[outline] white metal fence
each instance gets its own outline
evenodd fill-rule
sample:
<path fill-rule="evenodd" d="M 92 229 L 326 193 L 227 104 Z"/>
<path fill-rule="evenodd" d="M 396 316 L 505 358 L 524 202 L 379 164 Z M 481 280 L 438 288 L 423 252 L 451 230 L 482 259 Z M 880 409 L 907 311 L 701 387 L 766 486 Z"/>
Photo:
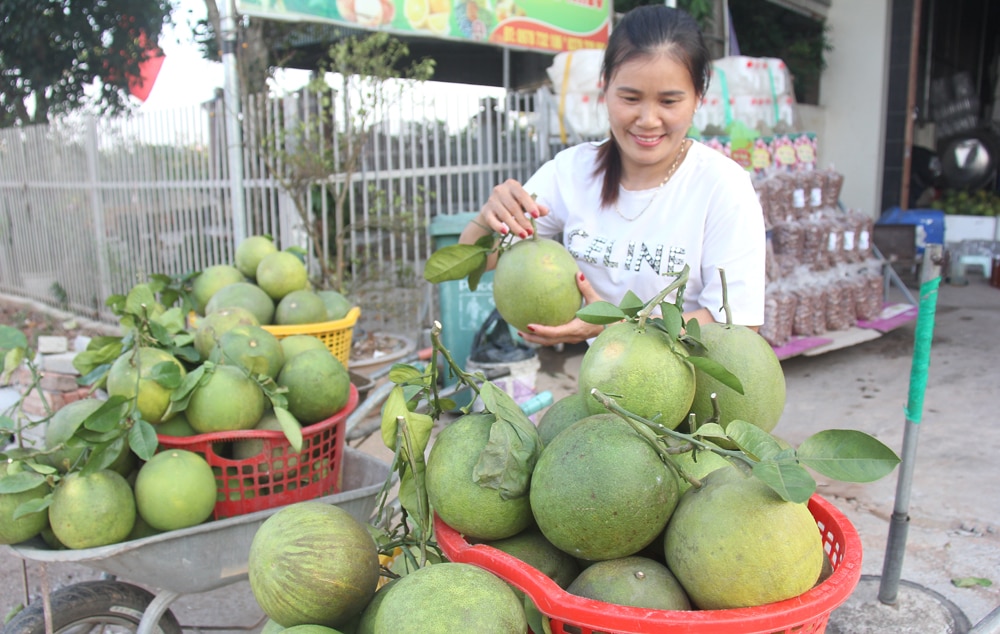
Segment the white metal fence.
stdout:
<path fill-rule="evenodd" d="M 152 274 L 183 276 L 213 264 L 233 262 L 234 242 L 229 173 L 226 163 L 224 112 L 221 100 L 196 108 L 111 119 L 88 116 L 71 117 L 50 125 L 0 130 L 0 292 L 40 302 L 104 322 L 116 323 L 104 302 L 110 294 L 123 293 Z M 433 291 L 422 280 L 423 265 L 432 248 L 427 228 L 434 216 L 478 209 L 495 184 L 509 177 L 524 179 L 557 148 L 549 145 L 546 116 L 535 117 L 535 93 L 511 93 L 496 99 L 440 99 L 428 93 L 383 112 L 372 141 L 366 146 L 361 167 L 352 177 L 349 203 L 351 227 L 346 236 L 350 293 L 377 308 L 366 312 L 370 318 L 392 314 L 400 328 L 426 327 L 435 312 Z M 308 246 L 313 264 L 333 254 L 331 195 L 344 175 L 330 174 L 310 188 L 311 221 L 321 226 L 321 246 L 307 245 L 301 217 L 270 169 L 274 159 L 265 148 L 291 116 L 308 117 L 310 95 L 300 94 L 277 99 L 249 99 L 243 107 L 244 190 L 247 234 L 271 234 L 281 247 Z M 328 128 L 337 135 L 337 123 L 331 121 Z"/>

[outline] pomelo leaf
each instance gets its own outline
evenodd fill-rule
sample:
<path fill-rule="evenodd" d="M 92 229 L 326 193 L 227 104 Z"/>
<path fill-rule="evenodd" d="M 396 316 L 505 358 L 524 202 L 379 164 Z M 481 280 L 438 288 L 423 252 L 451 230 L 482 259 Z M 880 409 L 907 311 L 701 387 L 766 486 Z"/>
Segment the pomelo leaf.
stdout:
<path fill-rule="evenodd" d="M 279 407 L 275 407 L 274 412 L 282 431 L 289 442 L 290 446 L 297 452 L 302 452 L 303 439 L 301 425 L 287 409 Z"/>
<path fill-rule="evenodd" d="M 399 482 L 398 499 L 402 507 L 413 517 L 419 517 L 422 509 L 426 509 L 427 505 L 425 487 L 416 485 L 416 477 L 412 469 L 407 469 L 400 478 Z M 421 462 L 417 469 L 423 469 L 423 463 Z"/>
<path fill-rule="evenodd" d="M 148 321 L 149 334 L 156 340 L 161 347 L 166 348 L 170 347 L 172 343 L 172 336 L 168 329 L 163 325 L 155 321 Z"/>
<path fill-rule="evenodd" d="M 672 339 L 678 338 L 683 328 L 683 320 L 681 312 L 675 305 L 667 303 L 661 303 L 661 318 L 664 329 Z"/>
<path fill-rule="evenodd" d="M 152 322 L 162 325 L 170 334 L 176 334 L 185 330 L 185 314 L 180 307 L 175 306 L 168 309 L 161 314 L 153 318 Z"/>
<path fill-rule="evenodd" d="M 479 245 L 455 244 L 443 247 L 432 253 L 425 266 L 424 279 L 431 283 L 437 283 L 465 278 L 478 269 L 485 266 L 488 250 Z"/>
<path fill-rule="evenodd" d="M 11 326 L 5 325 L 0 325 L 0 350 L 7 351 L 19 348 L 27 349 L 28 345 L 28 340 L 26 335 L 19 330 Z"/>
<path fill-rule="evenodd" d="M 84 386 L 90 386 L 99 383 L 107 374 L 112 364 L 102 364 L 87 372 L 81 372 L 82 376 L 77 379 L 77 383 Z M 76 360 L 80 355 L 74 358 L 74 365 L 76 365 Z"/>
<path fill-rule="evenodd" d="M 685 331 L 685 335 L 700 343 L 701 331 L 700 324 L 696 318 L 695 319 L 691 319 L 685 322 L 684 327 Z"/>
<path fill-rule="evenodd" d="M 715 438 L 727 438 L 726 429 L 717 423 L 708 423 L 698 427 L 696 437 Z"/>
<path fill-rule="evenodd" d="M 194 347 L 189 344 L 193 341 L 193 337 L 189 338 L 179 336 L 174 339 L 175 346 L 170 347 L 171 354 L 180 360 L 195 365 L 201 361 L 200 355 Z M 184 341 L 183 345 L 180 344 Z"/>
<path fill-rule="evenodd" d="M 0 431 L 7 432 L 15 433 L 17 427 L 15 421 L 9 416 L 0 413 Z"/>
<path fill-rule="evenodd" d="M 473 480 L 482 486 L 498 490 L 503 499 L 514 499 L 527 494 L 531 473 L 541 449 L 541 442 L 535 427 L 511 396 L 487 380 L 480 388 L 480 395 L 486 409 L 498 418 L 491 427 L 489 439 L 473 469 Z"/>
<path fill-rule="evenodd" d="M 181 383 L 182 378 L 181 373 L 181 369 L 174 361 L 162 361 L 155 364 L 150 371 L 149 377 L 163 387 L 172 390 L 178 387 Z"/>
<path fill-rule="evenodd" d="M 645 302 L 640 298 L 631 290 L 627 290 L 621 301 L 619 302 L 618 307 L 629 317 L 633 317 L 644 307 Z"/>
<path fill-rule="evenodd" d="M 3 363 L 0 369 L 0 376 L 4 377 L 4 384 L 8 383 L 10 377 L 23 361 L 25 354 L 25 348 L 17 347 L 6 351 L 3 357 Z"/>
<path fill-rule="evenodd" d="M 695 355 L 691 355 L 685 358 L 690 363 L 697 369 L 710 376 L 731 389 L 742 395 L 744 394 L 744 389 L 739 378 L 733 374 L 721 364 L 714 360 L 707 357 Z"/>
<path fill-rule="evenodd" d="M 211 373 L 207 371 L 210 362 L 206 362 L 185 375 L 183 379 L 177 387 L 172 390 L 170 397 L 170 410 L 177 412 L 183 411 L 186 407 L 194 390 L 202 383 L 210 379 Z"/>
<path fill-rule="evenodd" d="M 805 439 L 798 448 L 796 453 L 799 460 L 804 464 L 825 476 L 840 481 L 862 483 L 872 482 L 889 474 L 899 463 L 900 459 L 891 449 L 875 438 L 863 432 L 855 430 L 832 429 L 819 432 Z"/>
<path fill-rule="evenodd" d="M 732 420 L 726 427 L 726 431 L 731 440 L 736 443 L 739 448 L 756 460 L 762 460 L 770 458 L 778 454 L 782 449 L 781 445 L 767 432 L 748 422 L 740 420 Z"/>
<path fill-rule="evenodd" d="M 608 302 L 602 301 L 598 301 L 587 305 L 577 311 L 576 316 L 586 323 L 598 325 L 604 325 L 618 322 L 624 320 L 628 317 L 627 313 L 620 308 Z"/>
<path fill-rule="evenodd" d="M 123 416 L 123 406 L 126 401 L 131 400 L 121 395 L 115 395 L 103 403 L 82 421 L 82 428 L 101 433 L 119 429 Z"/>
<path fill-rule="evenodd" d="M 13 474 L 9 473 L 0 479 L 0 494 L 20 493 L 32 489 L 45 482 L 45 476 L 30 470 L 26 470 Z"/>
<path fill-rule="evenodd" d="M 487 260 L 484 258 L 482 265 L 471 271 L 468 275 L 467 282 L 469 290 L 473 292 L 477 290 L 479 282 L 486 271 Z"/>
<path fill-rule="evenodd" d="M 157 302 L 155 297 L 148 284 L 138 284 L 129 291 L 126 297 L 124 307 L 125 312 L 135 315 L 145 315 L 149 307 L 154 306 Z"/>
<path fill-rule="evenodd" d="M 407 407 L 402 387 L 397 385 L 390 392 L 382 408 L 381 417 L 381 425 L 380 429 L 383 442 L 388 449 L 395 451 L 396 449 L 398 432 L 398 425 L 397 421 L 398 417 L 406 415 L 409 411 Z"/>
<path fill-rule="evenodd" d="M 423 372 L 413 366 L 408 364 L 399 363 L 393 365 L 390 370 L 388 377 L 391 382 L 398 384 L 406 384 L 412 382 L 423 382 L 424 376 Z"/>
<path fill-rule="evenodd" d="M 156 432 L 153 426 L 144 420 L 138 420 L 132 427 L 129 432 L 128 437 L 129 446 L 139 459 L 147 461 L 154 455 L 158 445 L 158 440 Z"/>
<path fill-rule="evenodd" d="M 112 441 L 102 443 L 96 446 L 90 454 L 82 470 L 82 474 L 87 475 L 110 467 L 120 455 L 123 449 L 127 450 L 125 446 L 125 437 L 120 435 Z"/>
<path fill-rule="evenodd" d="M 17 520 L 30 514 L 43 511 L 51 505 L 52 497 L 52 493 L 40 498 L 29 500 L 19 505 L 14 512 L 12 516 L 12 520 Z"/>
<path fill-rule="evenodd" d="M 964 577 L 962 578 L 954 578 L 950 580 L 953 586 L 960 588 L 966 588 L 979 586 L 982 587 L 992 587 L 992 581 L 988 579 L 979 577 Z"/>
<path fill-rule="evenodd" d="M 765 461 L 754 465 L 752 471 L 753 475 L 764 482 L 783 499 L 789 502 L 800 503 L 806 503 L 816 490 L 816 483 L 807 470 L 798 464 L 780 463 Z"/>

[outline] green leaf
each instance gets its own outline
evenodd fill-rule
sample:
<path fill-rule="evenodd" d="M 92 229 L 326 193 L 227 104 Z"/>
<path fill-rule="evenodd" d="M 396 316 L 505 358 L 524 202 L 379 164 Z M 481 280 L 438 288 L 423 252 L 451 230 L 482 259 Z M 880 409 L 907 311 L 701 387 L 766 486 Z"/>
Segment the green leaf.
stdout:
<path fill-rule="evenodd" d="M 128 438 L 129 446 L 139 459 L 147 461 L 154 455 L 159 444 L 154 427 L 146 421 L 138 420 L 132 427 L 129 432 Z"/>
<path fill-rule="evenodd" d="M 0 325 L 0 351 L 7 351 L 19 348 L 23 349 L 27 349 L 29 345 L 27 337 L 23 332 L 11 326 L 5 325 Z"/>
<path fill-rule="evenodd" d="M 4 414 L 0 414 L 0 431 L 5 432 L 14 433 L 17 429 L 17 425 L 15 421 L 9 416 Z"/>
<path fill-rule="evenodd" d="M 644 306 L 645 302 L 640 298 L 631 290 L 627 290 L 621 301 L 619 302 L 618 307 L 630 318 L 635 317 Z"/>
<path fill-rule="evenodd" d="M 148 377 L 153 380 L 166 389 L 173 390 L 180 386 L 182 380 L 181 369 L 177 364 L 172 361 L 163 361 L 155 364 L 151 369 Z"/>
<path fill-rule="evenodd" d="M 427 261 L 424 272 L 424 279 L 431 283 L 437 283 L 465 278 L 480 267 L 485 267 L 488 250 L 478 245 L 456 244 L 443 247 L 435 251 Z"/>
<path fill-rule="evenodd" d="M 661 317 L 664 329 L 670 335 L 671 339 L 677 339 L 680 335 L 683 328 L 683 318 L 679 309 L 672 304 L 661 303 Z"/>
<path fill-rule="evenodd" d="M 302 452 L 303 437 L 300 423 L 296 419 L 287 409 L 281 408 L 275 408 L 274 412 L 281 428 L 292 449 L 296 452 Z"/>
<path fill-rule="evenodd" d="M 802 463 L 823 475 L 839 481 L 862 483 L 872 482 L 889 474 L 900 463 L 900 458 L 888 447 L 880 441 L 865 433 L 855 430 L 830 429 L 819 432 L 805 439 L 797 449 L 797 457 Z"/>
<path fill-rule="evenodd" d="M 201 384 L 209 379 L 215 368 L 207 362 L 187 373 L 177 388 L 172 391 L 170 398 L 171 401 L 170 410 L 174 412 L 179 412 L 185 409 L 193 391 Z"/>
<path fill-rule="evenodd" d="M 8 474 L 0 478 L 0 494 L 6 494 L 19 493 L 33 489 L 41 484 L 45 483 L 46 479 L 42 474 L 29 470 L 23 470 L 18 473 L 12 474 Z"/>
<path fill-rule="evenodd" d="M 388 377 L 391 382 L 400 385 L 416 382 L 423 384 L 424 380 L 424 373 L 413 366 L 408 364 L 394 364 L 390 369 Z"/>
<path fill-rule="evenodd" d="M 381 434 L 384 444 L 395 452 L 398 435 L 398 418 L 403 417 L 409 432 L 415 451 L 422 457 L 430 438 L 434 422 L 429 415 L 413 412 L 407 407 L 407 400 L 402 386 L 397 385 L 391 391 L 383 406 L 381 422 Z M 409 458 L 403 451 L 403 459 Z"/>
<path fill-rule="evenodd" d="M 82 470 L 82 474 L 91 474 L 109 467 L 118 459 L 123 450 L 129 450 L 126 446 L 126 436 L 120 435 L 114 440 L 97 445 L 90 454 Z"/>
<path fill-rule="evenodd" d="M 4 353 L 2 367 L 0 367 L 0 377 L 3 377 L 3 384 L 9 383 L 9 378 L 13 373 L 21 364 L 25 356 L 25 348 L 17 347 L 8 350 Z"/>
<path fill-rule="evenodd" d="M 51 505 L 52 497 L 51 493 L 41 498 L 37 498 L 24 502 L 17 507 L 12 516 L 12 520 L 17 520 L 28 515 L 46 510 Z"/>
<path fill-rule="evenodd" d="M 401 506 L 412 516 L 419 517 L 422 508 L 426 510 L 428 503 L 426 497 L 426 488 L 422 484 L 425 472 L 425 465 L 422 459 L 417 464 L 418 473 L 414 474 L 413 469 L 407 469 L 401 476 L 399 481 L 398 498 Z M 420 481 L 419 486 L 416 480 Z"/>
<path fill-rule="evenodd" d="M 694 355 L 690 355 L 684 358 L 700 371 L 722 383 L 725 386 L 735 391 L 740 395 L 744 395 L 744 389 L 740 380 L 721 364 L 714 360 L 707 357 Z"/>
<path fill-rule="evenodd" d="M 511 396 L 487 380 L 480 388 L 480 394 L 486 409 L 498 419 L 491 426 L 489 439 L 473 469 L 473 480 L 482 486 L 498 490 L 503 499 L 513 499 L 528 494 L 531 473 L 541 449 L 541 442 L 534 424 L 527 417 Z"/>
<path fill-rule="evenodd" d="M 754 425 L 748 422 L 740 420 L 732 420 L 725 428 L 728 436 L 746 453 L 756 460 L 764 460 L 773 457 L 782 451 L 782 447 L 773 436 Z"/>
<path fill-rule="evenodd" d="M 122 419 L 124 415 L 124 406 L 130 399 L 120 395 L 116 395 L 109 398 L 103 403 L 93 412 L 82 421 L 82 428 L 100 433 L 104 433 L 118 429 L 121 425 Z"/>
<path fill-rule="evenodd" d="M 993 584 L 991 580 L 979 577 L 965 577 L 961 578 L 955 578 L 951 579 L 951 584 L 958 588 L 981 587 L 991 587 Z"/>
<path fill-rule="evenodd" d="M 779 463 L 768 461 L 763 461 L 754 465 L 752 471 L 753 475 L 764 482 L 783 499 L 790 502 L 799 503 L 806 503 L 816 490 L 816 483 L 807 470 L 800 465 L 792 463 Z"/>
<path fill-rule="evenodd" d="M 629 316 L 622 309 L 608 302 L 602 301 L 598 301 L 587 305 L 577 311 L 576 316 L 586 323 L 598 325 L 605 325 L 615 323 L 625 319 Z"/>
<path fill-rule="evenodd" d="M 153 293 L 148 284 L 138 284 L 131 289 L 126 297 L 124 310 L 128 313 L 138 316 L 142 316 L 147 314 L 147 310 L 158 303 Z"/>
<path fill-rule="evenodd" d="M 693 318 L 685 322 L 684 328 L 686 336 L 700 343 L 701 333 L 700 325 L 697 319 Z"/>
<path fill-rule="evenodd" d="M 695 437 L 712 438 L 728 438 L 726 431 L 719 423 L 709 423 L 699 426 L 695 435 Z"/>
<path fill-rule="evenodd" d="M 470 292 L 475 292 L 477 289 L 482 277 L 485 273 L 487 268 L 487 259 L 484 258 L 482 265 L 474 269 L 468 274 L 467 283 Z"/>

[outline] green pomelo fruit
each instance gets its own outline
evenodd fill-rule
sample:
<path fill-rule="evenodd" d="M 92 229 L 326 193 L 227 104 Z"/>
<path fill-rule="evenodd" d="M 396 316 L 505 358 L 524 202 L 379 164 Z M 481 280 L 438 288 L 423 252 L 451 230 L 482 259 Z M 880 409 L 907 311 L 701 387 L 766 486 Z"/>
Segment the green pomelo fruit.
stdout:
<path fill-rule="evenodd" d="M 271 297 L 259 287 L 251 283 L 245 282 L 239 282 L 227 286 L 219 290 L 206 305 L 206 316 L 227 308 L 241 307 L 245 309 L 253 315 L 259 325 L 267 325 L 272 323 L 275 309 L 275 304 Z"/>
<path fill-rule="evenodd" d="M 87 398 L 70 403 L 58 410 L 48 421 L 45 428 L 44 442 L 46 450 L 56 450 L 44 457 L 46 463 L 65 473 L 78 462 L 87 448 L 85 444 L 72 444 L 65 446 L 88 417 L 101 407 L 104 401 L 96 398 Z M 64 445 L 61 449 L 56 449 L 59 445 Z"/>
<path fill-rule="evenodd" d="M 693 451 L 689 451 L 671 456 L 675 464 L 685 473 L 700 480 L 713 471 L 720 468 L 733 467 L 732 463 L 722 456 L 709 450 L 698 451 L 696 458 Z M 678 478 L 680 493 L 686 492 L 693 485 L 684 478 Z"/>
<path fill-rule="evenodd" d="M 327 321 L 327 311 L 325 303 L 313 290 L 296 290 L 285 295 L 277 304 L 274 319 L 276 325 L 300 325 L 317 323 Z"/>
<path fill-rule="evenodd" d="M 380 572 L 377 546 L 364 524 L 339 507 L 318 502 L 302 502 L 286 506 L 270 517 L 259 527 L 252 541 L 248 559 L 248 570 L 251 589 L 258 604 L 268 617 L 288 628 L 306 623 L 337 627 L 350 621 L 366 607 L 375 594 Z"/>
<path fill-rule="evenodd" d="M 282 632 L 289 634 L 343 634 L 343 631 L 320 625 L 304 624 L 283 629 Z"/>
<path fill-rule="evenodd" d="M 375 627 L 378 611 L 382 602 L 390 590 L 396 583 L 399 580 L 395 578 L 389 580 L 377 590 L 375 594 L 371 600 L 361 613 L 358 618 L 354 634 L 377 634 Z"/>
<path fill-rule="evenodd" d="M 127 541 L 139 539 L 162 533 L 162 531 L 156 529 L 149 525 L 137 512 L 133 528 L 126 540 Z"/>
<path fill-rule="evenodd" d="M 254 427 L 263 415 L 265 404 L 265 397 L 262 389 L 255 381 L 247 376 L 243 370 L 233 366 L 220 365 L 215 367 L 207 381 L 192 390 L 186 410 L 187 418 L 192 428 L 199 433 L 246 430 Z"/>
<path fill-rule="evenodd" d="M 275 378 L 284 363 L 284 353 L 277 337 L 260 326 L 241 325 L 232 328 L 219 338 L 219 346 L 222 352 L 221 363 L 238 365 L 253 374 Z"/>
<path fill-rule="evenodd" d="M 531 527 L 514 536 L 499 540 L 484 542 L 524 562 L 549 577 L 560 587 L 565 588 L 578 576 L 580 569 L 578 561 L 567 553 L 557 548 L 535 527 Z M 517 595 L 523 598 L 523 592 L 515 589 Z"/>
<path fill-rule="evenodd" d="M 188 420 L 185 412 L 180 412 L 169 420 L 156 426 L 155 431 L 160 435 L 175 437 L 184 437 L 193 436 L 198 433 L 193 428 Z"/>
<path fill-rule="evenodd" d="M 339 292 L 334 290 L 321 290 L 316 292 L 325 305 L 327 313 L 327 320 L 333 321 L 345 318 L 353 307 L 353 302 L 345 296 Z"/>
<path fill-rule="evenodd" d="M 116 472 L 106 469 L 84 475 L 80 472 L 72 472 L 62 478 L 54 490 L 49 512 L 49 521 L 55 537 L 69 549 L 91 548 L 122 542 L 127 538 L 133 527 L 136 516 L 136 507 L 132 489 L 124 477 Z"/>
<path fill-rule="evenodd" d="M 207 305 L 211 299 L 220 289 L 232 284 L 246 281 L 243 274 L 235 266 L 223 264 L 206 267 L 192 282 L 192 298 L 195 305 L 195 309 L 198 314 L 205 314 Z"/>
<path fill-rule="evenodd" d="M 485 634 L 524 634 L 528 626 L 521 602 L 506 583 L 489 572 L 473 565 L 461 563 L 443 563 L 422 568 L 396 581 L 378 606 L 374 631 L 398 634 L 453 634 L 457 632 L 475 632 Z"/>
<path fill-rule="evenodd" d="M 282 631 L 287 629 L 272 619 L 267 619 L 264 624 L 259 634 L 277 634 Z"/>
<path fill-rule="evenodd" d="M 533 471 L 530 490 L 530 503 L 538 527 L 548 540 L 560 549 L 578 558 L 595 561 L 633 555 L 648 545 L 662 532 L 677 504 L 678 486 L 674 472 L 663 463 L 656 451 L 625 420 L 606 414 L 588 417 L 565 429 L 543 450 Z"/>
<path fill-rule="evenodd" d="M 699 370 L 695 371 L 696 390 L 691 409 L 699 421 L 705 421 L 713 415 L 711 395 L 715 393 L 721 418 L 719 422 L 725 429 L 731 420 L 744 420 L 770 433 L 778 423 L 786 404 L 786 384 L 782 367 L 771 345 L 759 334 L 744 326 L 711 323 L 702 325 L 700 339 L 707 349 L 707 357 L 717 362 L 738 377 L 745 391 L 742 395 Z"/>
<path fill-rule="evenodd" d="M 556 326 L 570 322 L 581 307 L 582 297 L 576 282 L 577 263 L 561 243 L 548 239 L 535 237 L 519 241 L 499 256 L 494 273 L 493 294 L 496 307 L 502 317 L 512 326 L 520 331 L 526 331 L 528 324 Z"/>
<path fill-rule="evenodd" d="M 625 410 L 673 429 L 686 419 L 695 394 L 695 375 L 693 367 L 686 359 L 687 353 L 682 345 L 674 343 L 666 333 L 650 326 L 639 332 L 635 323 L 619 322 L 606 327 L 584 354 L 578 378 L 579 392 L 587 396 L 595 388 L 612 398 Z M 591 396 L 586 402 L 592 414 L 607 411 L 602 404 Z"/>
<path fill-rule="evenodd" d="M 513 536 L 532 524 L 532 512 L 528 496 L 504 500 L 497 489 L 482 486 L 473 480 L 473 470 L 489 440 L 490 430 L 495 418 L 492 414 L 469 414 L 459 418 L 441 430 L 432 446 L 427 459 L 425 481 L 430 504 L 444 522 L 462 534 L 475 539 L 495 540 Z"/>
<path fill-rule="evenodd" d="M 220 309 L 198 320 L 194 335 L 194 346 L 202 360 L 208 360 L 221 337 L 232 328 L 242 325 L 260 326 L 260 323 L 256 316 L 247 309 L 239 306 L 235 306 Z"/>
<path fill-rule="evenodd" d="M 302 425 L 309 425 L 329 418 L 345 406 L 349 398 L 351 385 L 348 371 L 339 360 L 324 348 L 324 350 L 311 350 L 302 352 L 286 360 L 276 382 L 281 387 L 287 388 L 286 396 L 289 410 Z"/>
<path fill-rule="evenodd" d="M 36 474 L 33 478 L 38 480 L 37 484 L 26 489 L 15 492 L 5 493 L 0 493 L 0 544 L 14 544 L 22 542 L 40 534 L 48 525 L 48 514 L 45 509 L 24 515 L 15 520 L 13 515 L 22 504 L 45 497 L 50 491 L 49 485 L 41 475 Z M 11 465 L 5 460 L 0 460 L 0 484 L 9 485 L 11 481 L 4 483 L 4 479 L 13 478 L 14 474 L 10 473 Z M 27 474 L 17 476 L 23 478 Z"/>
<path fill-rule="evenodd" d="M 394 557 L 388 567 L 389 571 L 395 575 L 401 577 L 405 576 L 422 567 L 429 565 L 435 565 L 445 561 L 442 556 L 432 550 L 428 550 L 425 559 L 421 563 L 421 555 L 419 547 L 414 545 L 404 547 L 407 552 L 402 552 Z"/>
<path fill-rule="evenodd" d="M 691 610 L 691 604 L 683 588 L 665 565 L 647 557 L 632 556 L 597 562 L 583 570 L 567 589 L 570 594 L 618 605 L 663 610 Z"/>
<path fill-rule="evenodd" d="M 168 531 L 197 525 L 210 518 L 215 507 L 217 484 L 211 467 L 201 455 L 190 451 L 178 449 L 169 449 L 156 454 L 141 467 L 135 481 L 134 492 L 138 514 L 150 525 L 157 530 Z"/>
<path fill-rule="evenodd" d="M 239 440 L 233 443 L 233 459 L 238 460 L 244 460 L 261 454 L 264 450 L 264 441 L 260 439 L 248 438 L 249 439 Z M 282 431 L 281 425 L 276 415 L 272 410 L 264 413 L 259 421 L 253 428 L 255 430 Z"/>
<path fill-rule="evenodd" d="M 107 377 L 107 391 L 110 396 L 119 396 L 136 399 L 136 407 L 144 420 L 154 425 L 161 423 L 168 419 L 167 413 L 173 388 L 162 384 L 156 379 L 164 371 L 159 365 L 163 363 L 175 364 L 182 380 L 186 374 L 185 366 L 167 351 L 159 348 L 142 347 L 123 354 L 116 359 L 109 370 Z"/>
<path fill-rule="evenodd" d="M 306 289 L 308 285 L 308 272 L 305 265 L 299 257 L 288 251 L 279 251 L 265 256 L 259 263 L 256 270 L 256 284 L 271 297 L 274 302 L 278 302 L 285 296 L 294 291 Z"/>
<path fill-rule="evenodd" d="M 278 251 L 277 247 L 271 239 L 265 236 L 256 235 L 245 238 L 237 247 L 235 253 L 235 266 L 246 278 L 255 279 L 257 266 L 264 257 Z"/>
<path fill-rule="evenodd" d="M 280 344 L 283 350 L 284 358 L 286 362 L 294 356 L 301 352 L 308 350 L 329 350 L 324 342 L 319 338 L 314 335 L 304 334 L 287 336 L 280 339 Z"/>
<path fill-rule="evenodd" d="M 691 488 L 682 497 L 665 531 L 664 544 L 665 561 L 685 590 L 694 606 L 700 609 L 726 609 L 758 606 L 798 596 L 813 587 L 821 572 L 825 555 L 820 533 L 807 505 L 784 501 L 762 481 L 733 468 L 713 471 L 704 478 L 701 488 Z"/>
<path fill-rule="evenodd" d="M 566 396 L 556 401 L 543 413 L 537 425 L 538 434 L 544 445 L 548 445 L 557 434 L 567 427 L 591 414 L 585 399 L 590 398 L 578 392 Z"/>

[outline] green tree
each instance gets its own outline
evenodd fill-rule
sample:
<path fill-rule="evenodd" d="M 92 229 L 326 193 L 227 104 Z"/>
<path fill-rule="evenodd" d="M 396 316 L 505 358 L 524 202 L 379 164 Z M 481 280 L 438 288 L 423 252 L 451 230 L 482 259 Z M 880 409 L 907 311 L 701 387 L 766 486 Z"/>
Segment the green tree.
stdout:
<path fill-rule="evenodd" d="M 33 4 L 18 0 L 0 0 L 0 98 L 0 126 L 48 122 L 51 114 L 73 110 L 93 100 L 101 111 L 119 111 L 129 106 L 129 76 L 139 77 L 139 63 L 152 53 L 142 45 L 156 43 L 164 24 L 170 22 L 171 0 L 55 0 Z M 91 97 L 89 87 L 96 82 L 97 93 Z"/>

